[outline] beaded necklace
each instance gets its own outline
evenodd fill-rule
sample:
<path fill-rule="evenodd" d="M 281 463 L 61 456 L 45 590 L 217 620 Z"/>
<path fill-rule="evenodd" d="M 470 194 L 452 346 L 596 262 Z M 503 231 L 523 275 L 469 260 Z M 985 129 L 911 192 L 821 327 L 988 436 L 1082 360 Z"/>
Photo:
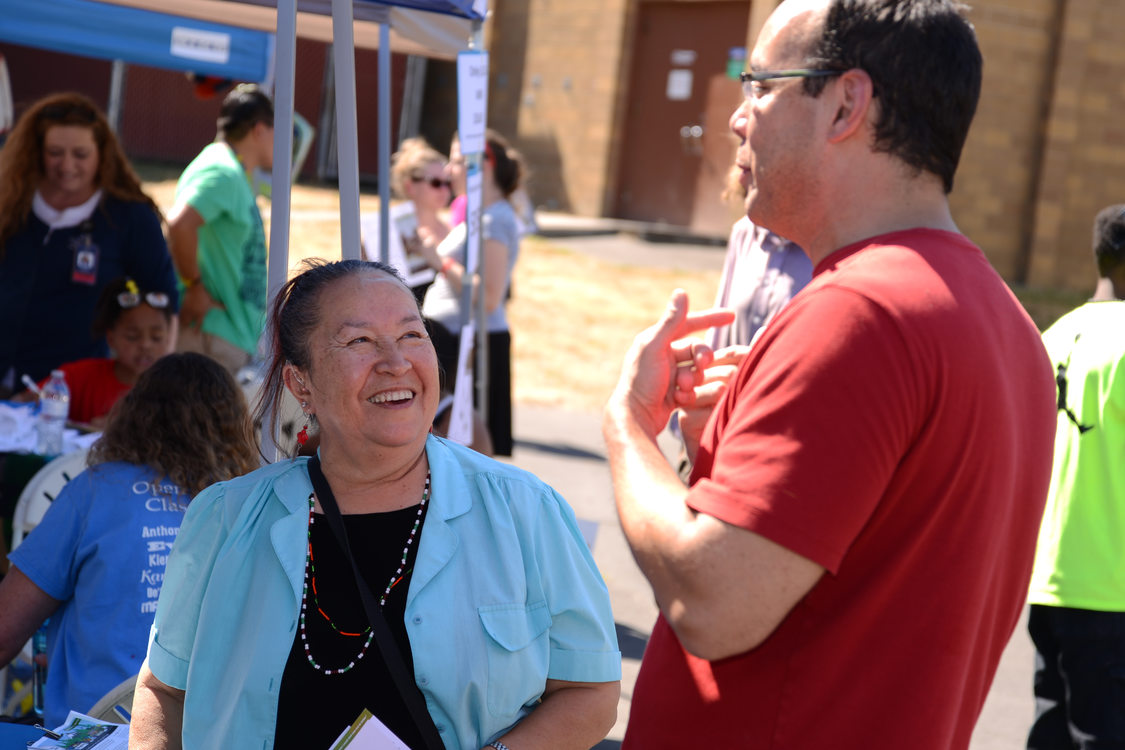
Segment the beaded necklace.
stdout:
<path fill-rule="evenodd" d="M 315 575 L 315 565 L 312 547 L 311 536 L 314 519 L 315 493 L 310 493 L 309 500 L 308 551 L 299 621 L 302 644 L 308 662 L 314 669 L 327 675 L 343 674 L 354 668 L 365 655 L 374 639 L 374 632 L 370 625 L 361 633 L 342 631 L 331 619 L 321 606 L 317 598 Z M 342 668 L 333 669 L 322 667 L 311 654 L 306 629 L 306 618 L 309 590 L 312 589 L 314 606 L 328 622 L 332 629 L 344 636 L 359 637 L 366 635 L 365 641 L 358 655 Z M 399 565 L 379 599 L 380 609 L 384 604 L 392 589 L 406 577 L 404 572 L 409 551 L 417 535 L 429 496 L 430 476 L 428 471 L 418 511 L 402 553 Z"/>

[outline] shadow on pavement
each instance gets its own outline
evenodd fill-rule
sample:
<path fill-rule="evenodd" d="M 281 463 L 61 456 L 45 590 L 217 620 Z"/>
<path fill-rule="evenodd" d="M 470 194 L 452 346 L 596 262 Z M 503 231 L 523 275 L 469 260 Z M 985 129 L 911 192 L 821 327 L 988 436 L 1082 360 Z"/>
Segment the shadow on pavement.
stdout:
<path fill-rule="evenodd" d="M 570 457 L 590 459 L 602 461 L 606 460 L 604 454 L 591 451 L 576 446 L 553 443 L 546 443 L 532 440 L 516 439 L 515 444 L 521 448 Z"/>

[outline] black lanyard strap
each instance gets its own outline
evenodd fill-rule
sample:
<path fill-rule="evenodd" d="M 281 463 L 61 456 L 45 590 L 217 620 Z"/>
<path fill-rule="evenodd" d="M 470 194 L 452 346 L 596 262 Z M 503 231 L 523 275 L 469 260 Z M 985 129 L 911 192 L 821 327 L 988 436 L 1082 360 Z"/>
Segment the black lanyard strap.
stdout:
<path fill-rule="evenodd" d="M 382 657 L 425 743 L 425 750 L 444 750 L 444 745 L 425 704 L 424 699 L 406 665 L 377 601 L 360 571 L 351 551 L 341 514 L 329 484 L 321 469 L 319 456 L 312 456 L 308 462 L 307 468 L 315 492 L 320 502 L 327 521 L 351 565 L 354 577 Z"/>

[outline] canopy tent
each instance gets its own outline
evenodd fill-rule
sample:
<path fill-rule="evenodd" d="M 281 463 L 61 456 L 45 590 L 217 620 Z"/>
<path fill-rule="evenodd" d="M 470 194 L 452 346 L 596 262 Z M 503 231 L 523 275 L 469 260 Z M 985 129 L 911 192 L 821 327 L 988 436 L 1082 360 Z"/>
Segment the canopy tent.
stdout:
<path fill-rule="evenodd" d="M 237 27 L 161 13 L 144 11 L 85 0 L 0 0 L 0 39 L 22 45 L 100 59 L 122 59 L 149 66 L 238 80 L 263 81 L 269 77 L 273 48 L 273 34 L 262 30 Z"/>
<path fill-rule="evenodd" d="M 354 45 L 372 50 L 379 46 L 380 26 L 389 25 L 391 49 L 395 52 L 451 60 L 464 47 L 471 32 L 472 13 L 456 13 L 473 3 L 460 0 L 405 0 L 394 4 L 356 0 L 354 10 Z M 271 32 L 278 30 L 278 2 L 271 0 L 103 0 L 100 4 L 110 4 L 166 13 L 183 17 Z M 297 36 L 328 43 L 333 42 L 331 7 L 327 0 L 297 0 Z M 43 0 L 0 0 L 4 2 L 37 3 Z"/>
<path fill-rule="evenodd" d="M 201 60 L 180 68 L 180 56 L 161 57 L 161 47 L 173 47 L 175 29 L 190 26 L 186 19 L 200 22 L 194 39 L 207 39 L 207 33 L 234 35 L 230 27 L 274 33 L 275 133 L 268 283 L 270 300 L 285 282 L 288 271 L 288 254 L 296 44 L 298 35 L 333 43 L 342 252 L 345 258 L 360 256 L 358 147 L 354 55 L 355 45 L 378 49 L 378 134 L 381 248 L 388 247 L 390 132 L 390 51 L 449 59 L 470 48 L 481 46 L 481 25 L 487 10 L 487 0 L 104 0 L 0 0 L 0 37 L 16 43 L 49 48 L 78 53 L 247 80 L 265 81 L 269 76 L 260 72 L 236 75 L 200 66 Z M 81 14 L 85 20 L 80 28 L 86 36 L 99 29 L 106 36 L 99 54 L 79 49 L 75 40 L 82 34 L 71 34 L 69 43 L 57 41 L 64 18 Z M 137 14 L 163 15 L 162 26 L 143 26 Z M 221 56 L 204 44 L 195 49 L 217 59 Z M 151 58 L 132 57 L 143 48 Z M 16 18 L 34 18 L 24 25 L 15 23 Z M 178 27 L 167 18 L 182 18 Z M 247 42 L 248 58 L 255 55 Z"/>

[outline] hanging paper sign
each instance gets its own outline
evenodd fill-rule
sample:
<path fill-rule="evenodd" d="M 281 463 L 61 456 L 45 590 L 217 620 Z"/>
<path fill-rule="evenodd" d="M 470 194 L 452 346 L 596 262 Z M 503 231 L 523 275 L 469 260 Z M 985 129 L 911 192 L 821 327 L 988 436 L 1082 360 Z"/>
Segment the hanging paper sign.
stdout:
<path fill-rule="evenodd" d="M 485 133 L 487 118 L 487 100 L 489 57 L 486 52 L 474 51 L 465 51 L 458 54 L 457 62 L 458 82 L 458 132 L 461 150 L 463 154 L 479 153 L 485 151 Z"/>
<path fill-rule="evenodd" d="M 675 49 L 671 51 L 670 58 L 671 64 L 678 67 L 689 66 L 693 64 L 697 58 L 697 54 L 695 50 L 679 49 Z"/>
<path fill-rule="evenodd" d="M 480 253 L 481 221 L 482 209 L 482 173 L 478 167 L 469 171 L 466 176 L 466 214 L 467 248 L 466 267 L 471 272 L 475 272 L 478 268 Z"/>
<path fill-rule="evenodd" d="M 691 98 L 693 79 L 692 71 L 687 69 L 674 69 L 669 72 L 666 89 L 666 95 L 669 100 L 676 101 L 683 101 Z"/>
<path fill-rule="evenodd" d="M 447 434 L 447 438 L 462 445 L 470 445 L 473 440 L 473 397 L 472 354 L 474 342 L 474 325 L 470 323 L 461 328 L 460 345 L 454 391 L 454 397 Z"/>

